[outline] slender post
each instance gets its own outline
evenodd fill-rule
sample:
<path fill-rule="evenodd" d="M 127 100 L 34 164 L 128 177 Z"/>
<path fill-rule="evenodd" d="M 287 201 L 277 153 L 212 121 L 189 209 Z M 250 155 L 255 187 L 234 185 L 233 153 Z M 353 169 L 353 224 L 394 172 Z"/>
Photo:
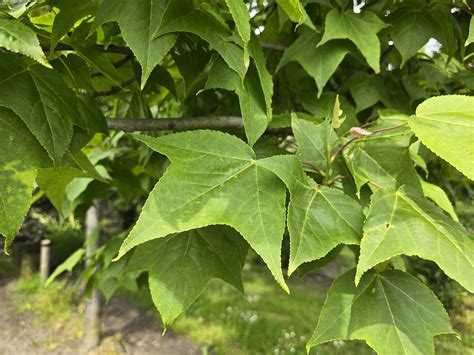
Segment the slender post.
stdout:
<path fill-rule="evenodd" d="M 43 239 L 42 241 L 41 239 L 40 258 L 40 274 L 41 282 L 44 284 L 48 278 L 50 269 L 51 251 L 51 241 L 48 239 Z"/>
<path fill-rule="evenodd" d="M 101 337 L 101 320 L 100 316 L 101 312 L 101 302 L 100 295 L 97 289 L 93 289 L 91 297 L 85 300 L 84 321 L 83 346 L 85 350 L 90 350 L 97 347 L 100 343 Z M 87 209 L 85 222 L 86 236 L 86 267 L 90 266 L 91 261 L 90 257 L 94 254 L 99 245 L 99 238 L 92 240 L 94 237 L 94 231 L 98 226 L 100 217 L 99 214 L 99 201 L 95 200 L 93 204 L 88 210 Z"/>

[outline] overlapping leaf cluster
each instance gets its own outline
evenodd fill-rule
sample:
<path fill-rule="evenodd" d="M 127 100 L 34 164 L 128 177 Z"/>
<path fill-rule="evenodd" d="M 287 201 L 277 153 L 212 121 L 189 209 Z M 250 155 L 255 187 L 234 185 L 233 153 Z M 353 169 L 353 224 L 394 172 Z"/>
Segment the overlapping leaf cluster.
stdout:
<path fill-rule="evenodd" d="M 125 204 L 135 202 L 159 176 L 126 240 L 110 242 L 100 251 L 104 269 L 95 282 L 109 298 L 122 282 L 133 280 L 146 271 L 152 297 L 166 325 L 191 305 L 212 278 L 221 278 L 243 292 L 241 272 L 249 246 L 261 257 L 278 283 L 289 293 L 281 262 L 283 237 L 290 235 L 288 277 L 298 270 L 303 273 L 336 256 L 341 247 L 348 244 L 357 253 L 357 267 L 334 281 L 309 347 L 334 339 L 363 339 L 379 353 L 433 354 L 433 335 L 453 332 L 443 307 L 430 290 L 403 270 L 393 270 L 392 258 L 404 255 L 430 259 L 470 292 L 474 292 L 474 240 L 459 222 L 445 190 L 427 181 L 430 159 L 443 158 L 468 179 L 474 179 L 474 99 L 469 96 L 474 85 L 472 8 L 464 2 L 427 1 L 373 2 L 279 0 L 275 1 L 211 0 L 89 0 L 85 1 L 49 0 L 0 5 L 0 136 L 4 143 L 0 157 L 0 234 L 6 237 L 6 248 L 12 242 L 31 203 L 33 188 L 38 187 L 65 217 L 94 198 L 118 195 Z M 242 116 L 243 131 L 230 129 L 225 132 L 206 130 L 169 134 L 124 136 L 120 133 L 107 134 L 104 115 L 137 121 L 141 118 L 224 116 Z M 78 251 L 56 273 L 73 268 L 84 256 Z M 119 261 L 110 263 L 115 253 Z"/>

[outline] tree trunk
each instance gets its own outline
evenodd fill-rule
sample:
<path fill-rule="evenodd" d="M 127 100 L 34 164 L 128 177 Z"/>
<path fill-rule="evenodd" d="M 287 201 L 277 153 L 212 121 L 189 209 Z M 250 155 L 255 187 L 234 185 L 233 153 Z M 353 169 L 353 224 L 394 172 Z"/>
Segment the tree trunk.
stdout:
<path fill-rule="evenodd" d="M 84 322 L 83 346 L 85 350 L 90 350 L 96 347 L 100 344 L 101 336 L 101 298 L 98 290 L 94 289 L 92 292 L 90 298 L 85 299 Z M 85 224 L 86 232 L 86 267 L 90 267 L 90 258 L 99 246 L 99 239 L 98 237 L 94 240 L 94 230 L 98 227 L 100 218 L 99 201 L 95 200 L 93 204 L 87 211 Z"/>

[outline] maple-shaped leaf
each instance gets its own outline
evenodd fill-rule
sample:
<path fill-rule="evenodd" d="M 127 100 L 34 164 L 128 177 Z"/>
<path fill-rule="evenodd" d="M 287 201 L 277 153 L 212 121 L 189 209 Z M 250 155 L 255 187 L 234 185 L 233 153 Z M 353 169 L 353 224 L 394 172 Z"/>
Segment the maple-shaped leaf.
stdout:
<path fill-rule="evenodd" d="M 291 199 L 288 209 L 288 227 L 290 235 L 290 257 L 288 269 L 289 276 L 303 263 L 322 258 L 340 244 L 359 244 L 361 238 L 364 219 L 362 209 L 358 203 L 338 189 L 318 185 L 305 174 L 300 159 L 295 156 L 283 155 L 281 156 L 274 156 L 261 161 L 261 165 L 275 173 L 287 186 L 291 195 Z"/>
<path fill-rule="evenodd" d="M 402 187 L 396 190 L 380 190 L 372 195 L 370 209 L 364 227 L 364 233 L 361 243 L 360 255 L 357 267 L 356 284 L 365 272 L 379 263 L 398 255 L 415 255 L 425 259 L 433 261 L 450 277 L 456 280 L 469 291 L 474 292 L 474 240 L 468 233 L 461 224 L 448 217 L 442 210 L 423 197 L 406 187 Z"/>
<path fill-rule="evenodd" d="M 117 21 L 120 27 L 125 41 L 137 58 L 142 67 L 141 86 L 143 89 L 149 76 L 155 67 L 163 58 L 173 46 L 176 40 L 176 34 L 169 34 L 158 38 L 154 38 L 154 34 L 159 27 L 167 4 L 167 0 L 107 0 L 102 3 L 99 9 L 92 28 L 94 30 L 104 23 L 111 21 Z"/>
<path fill-rule="evenodd" d="M 341 339 L 354 340 L 363 340 L 379 354 L 393 354 L 418 355 L 434 354 L 433 336 L 454 333 L 450 324 L 448 316 L 442 305 L 433 292 L 417 279 L 409 274 L 396 270 L 389 270 L 379 273 L 372 271 L 365 274 L 357 288 L 353 282 L 355 271 L 351 270 L 336 279 L 330 288 L 314 333 L 307 345 L 308 348 L 330 341 Z"/>
<path fill-rule="evenodd" d="M 335 71 L 346 55 L 350 50 L 348 44 L 341 41 L 331 41 L 321 46 L 316 46 L 321 38 L 320 34 L 311 30 L 305 30 L 284 53 L 278 65 L 277 70 L 291 61 L 297 61 L 315 81 L 318 88 L 318 98 L 322 93 L 325 85 Z"/>
<path fill-rule="evenodd" d="M 321 46 L 327 42 L 334 39 L 349 39 L 355 44 L 367 61 L 370 67 L 377 73 L 381 70 L 379 62 L 380 54 L 380 44 L 377 33 L 388 25 L 383 22 L 372 11 L 363 11 L 359 14 L 354 13 L 351 9 L 343 12 L 334 7 L 327 15 L 325 21 L 325 28 L 323 37 L 317 46 Z"/>
<path fill-rule="evenodd" d="M 136 246 L 150 240 L 164 237 L 170 234 L 216 224 L 228 225 L 237 230 L 263 259 L 275 278 L 284 289 L 288 290 L 281 269 L 281 246 L 285 225 L 285 205 L 286 189 L 282 181 L 273 173 L 261 165 L 262 160 L 256 160 L 255 154 L 245 142 L 233 136 L 215 131 L 193 131 L 154 138 L 136 135 L 137 139 L 145 143 L 152 149 L 167 156 L 171 161 L 170 167 L 151 192 L 136 224 L 120 249 L 119 257 Z"/>
<path fill-rule="evenodd" d="M 243 293 L 243 287 L 241 277 L 241 271 L 247 252 L 248 246 L 238 233 L 227 227 L 221 226 L 212 226 L 171 235 L 164 238 L 156 239 L 137 247 L 127 267 L 127 272 L 148 271 L 149 287 L 153 301 L 159 312 L 165 326 L 170 324 L 178 316 L 191 305 L 202 292 L 210 280 L 216 278 L 222 279 Z"/>
<path fill-rule="evenodd" d="M 429 12 L 419 8 L 414 8 L 404 7 L 391 14 L 392 24 L 390 31 L 394 45 L 398 50 L 402 56 L 402 65 L 411 57 L 414 55 L 424 46 L 437 30 L 437 26 L 436 22 Z"/>

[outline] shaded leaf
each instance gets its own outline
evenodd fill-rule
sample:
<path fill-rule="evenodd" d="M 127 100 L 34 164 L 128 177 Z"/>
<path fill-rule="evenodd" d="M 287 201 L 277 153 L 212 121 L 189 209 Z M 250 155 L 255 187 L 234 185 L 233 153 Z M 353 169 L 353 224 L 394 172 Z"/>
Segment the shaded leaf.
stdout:
<path fill-rule="evenodd" d="M 474 43 L 474 17 L 471 17 L 469 28 L 468 38 L 466 39 L 465 46 L 467 46 L 472 43 Z"/>
<path fill-rule="evenodd" d="M 235 72 L 228 67 L 219 57 L 213 64 L 210 71 L 208 79 L 203 90 L 207 90 L 213 88 L 221 88 L 236 92 L 239 98 L 240 107 L 246 135 L 249 145 L 253 145 L 257 140 L 265 131 L 271 118 L 268 114 L 264 93 L 262 89 L 258 74 L 258 70 L 253 66 L 248 70 L 243 84 Z M 271 109 L 271 101 L 270 103 L 270 111 Z"/>
<path fill-rule="evenodd" d="M 349 47 L 346 43 L 339 41 L 331 41 L 321 46 L 316 46 L 321 38 L 320 34 L 314 31 L 305 30 L 302 35 L 297 38 L 288 49 L 286 49 L 278 65 L 277 70 L 278 70 L 289 62 L 294 61 L 298 62 L 315 81 L 318 88 L 318 97 L 322 94 L 325 85 L 349 51 Z"/>
<path fill-rule="evenodd" d="M 166 0 L 106 0 L 101 4 L 91 30 L 97 29 L 102 24 L 111 21 L 117 21 L 127 44 L 136 56 L 142 67 L 141 88 L 145 86 L 146 82 L 154 67 L 159 63 L 172 47 L 176 40 L 176 34 L 170 34 L 156 38 L 154 35 L 160 25 L 167 2 Z"/>
<path fill-rule="evenodd" d="M 56 268 L 53 272 L 48 278 L 45 284 L 45 286 L 47 286 L 51 284 L 58 276 L 64 272 L 68 271 L 71 272 L 76 265 L 81 261 L 85 252 L 85 250 L 81 248 L 77 250 L 66 259 L 63 263 L 56 267 Z"/>
<path fill-rule="evenodd" d="M 160 313 L 165 326 L 171 324 L 173 320 L 190 306 L 203 291 L 208 282 L 214 278 L 220 278 L 232 285 L 243 293 L 243 287 L 241 277 L 241 269 L 247 253 L 247 245 L 236 232 L 226 227 L 218 226 L 214 226 L 171 235 L 145 243 L 136 249 L 127 267 L 128 272 L 141 271 L 148 271 L 149 285 L 153 301 Z"/>
<path fill-rule="evenodd" d="M 31 65 L 22 59 L 10 54 L 0 54 L 0 104 L 10 108 L 19 116 L 45 149 L 53 160 L 57 162 L 61 159 L 68 147 L 71 140 L 73 131 L 72 127 L 73 115 L 72 110 L 75 105 L 74 96 L 61 77 L 53 70 L 37 65 Z"/>
<path fill-rule="evenodd" d="M 400 53 L 402 57 L 402 65 L 420 50 L 437 31 L 437 25 L 430 13 L 421 8 L 412 8 L 406 7 L 394 12 L 392 16 L 392 26 L 390 31 L 394 45 Z"/>
<path fill-rule="evenodd" d="M 388 26 L 382 21 L 371 11 L 367 11 L 357 14 L 350 10 L 343 12 L 334 7 L 327 15 L 325 21 L 325 28 L 323 37 L 317 46 L 321 46 L 327 42 L 334 39 L 349 39 L 355 44 L 367 61 L 370 66 L 377 74 L 380 70 L 379 60 L 380 56 L 380 43 L 377 34 L 380 30 Z"/>
<path fill-rule="evenodd" d="M 89 15 L 95 14 L 96 11 L 99 4 L 99 0 L 84 0 L 80 1 L 70 0 L 59 0 L 52 2 L 53 6 L 57 7 L 60 9 L 59 13 L 55 16 L 51 32 L 51 49 L 54 49 L 59 41 L 63 38 L 79 20 L 83 19 Z"/>
<path fill-rule="evenodd" d="M 237 72 L 242 81 L 247 70 L 243 48 L 230 41 L 231 34 L 230 29 L 211 14 L 200 10 L 189 7 L 190 11 L 186 12 L 186 7 L 181 0 L 170 0 L 170 1 L 164 13 L 161 25 L 155 33 L 155 37 L 159 37 L 169 33 L 180 32 L 189 32 L 197 35 L 210 44 L 210 46 L 218 52 L 230 68 Z"/>

